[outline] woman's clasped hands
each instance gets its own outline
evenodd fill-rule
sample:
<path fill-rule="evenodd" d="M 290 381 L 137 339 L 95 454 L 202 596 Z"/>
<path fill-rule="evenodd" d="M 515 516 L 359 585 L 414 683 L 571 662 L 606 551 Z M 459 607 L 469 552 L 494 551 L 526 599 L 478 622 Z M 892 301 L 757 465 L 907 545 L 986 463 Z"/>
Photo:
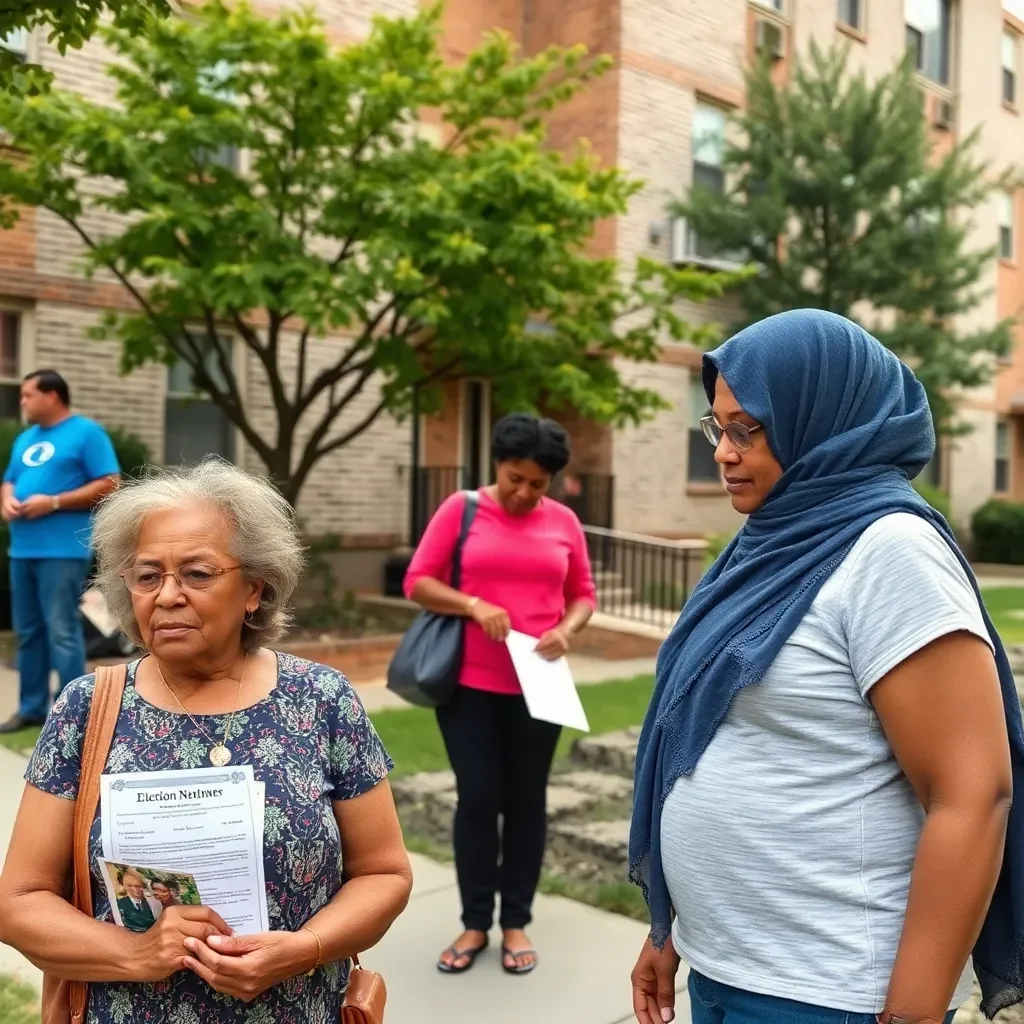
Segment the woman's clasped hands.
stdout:
<path fill-rule="evenodd" d="M 136 955 L 141 973 L 139 981 L 160 981 L 183 969 L 191 970 L 218 992 L 249 1002 L 273 986 L 310 969 L 316 962 L 318 946 L 312 933 L 274 931 L 241 936 L 235 935 L 219 915 L 208 907 L 177 906 L 166 909 L 151 928 L 142 936 Z"/>

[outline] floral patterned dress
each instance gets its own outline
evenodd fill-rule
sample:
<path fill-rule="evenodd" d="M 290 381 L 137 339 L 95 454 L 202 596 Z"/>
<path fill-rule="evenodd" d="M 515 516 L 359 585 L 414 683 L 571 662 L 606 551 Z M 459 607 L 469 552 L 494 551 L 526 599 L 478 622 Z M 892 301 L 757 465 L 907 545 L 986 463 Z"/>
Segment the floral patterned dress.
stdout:
<path fill-rule="evenodd" d="M 233 763 L 251 763 L 256 780 L 266 783 L 264 854 L 270 928 L 296 930 L 334 896 L 342 884 L 341 843 L 331 801 L 353 798 L 369 790 L 383 780 L 393 766 L 349 681 L 332 668 L 278 653 L 278 682 L 270 695 L 235 716 L 229 740 Z M 281 984 L 249 1003 L 217 993 L 191 971 L 180 971 L 163 983 L 92 983 L 86 1024 L 336 1024 L 348 976 L 348 964 L 332 963 Z M 120 715 L 105 769 L 112 773 L 208 767 L 209 743 L 186 716 L 153 707 L 134 689 L 137 661 L 130 665 Z M 69 685 L 54 704 L 27 769 L 26 780 L 43 791 L 67 799 L 76 798 L 83 738 L 95 679 L 91 674 Z M 98 813 L 91 834 L 93 902 L 96 920 L 112 921 L 109 903 L 95 858 L 102 856 Z M 226 716 L 195 716 L 211 736 L 220 737 L 227 724 Z"/>

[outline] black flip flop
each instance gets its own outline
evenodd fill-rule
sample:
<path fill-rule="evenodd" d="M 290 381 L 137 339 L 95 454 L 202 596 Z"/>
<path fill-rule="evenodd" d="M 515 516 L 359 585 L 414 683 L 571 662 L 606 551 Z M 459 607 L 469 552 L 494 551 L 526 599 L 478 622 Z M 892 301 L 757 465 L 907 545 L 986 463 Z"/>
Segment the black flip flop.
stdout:
<path fill-rule="evenodd" d="M 462 973 L 470 969 L 474 965 L 476 958 L 489 946 L 489 940 L 485 941 L 481 946 L 462 950 L 452 946 L 442 952 L 442 957 L 447 953 L 453 953 L 453 961 L 450 965 L 440 958 L 437 962 L 437 969 L 443 973 Z M 454 966 L 455 962 L 463 958 L 468 958 L 467 962 L 460 966 Z"/>
<path fill-rule="evenodd" d="M 523 975 L 531 973 L 536 967 L 538 962 L 538 956 L 536 950 L 530 949 L 519 950 L 514 952 L 507 947 L 503 945 L 502 950 L 502 968 L 506 973 L 514 975 Z M 524 964 L 515 963 L 519 958 L 528 955 L 532 955 L 534 959 L 532 963 Z M 511 966 L 505 963 L 505 957 L 511 957 L 515 964 Z"/>

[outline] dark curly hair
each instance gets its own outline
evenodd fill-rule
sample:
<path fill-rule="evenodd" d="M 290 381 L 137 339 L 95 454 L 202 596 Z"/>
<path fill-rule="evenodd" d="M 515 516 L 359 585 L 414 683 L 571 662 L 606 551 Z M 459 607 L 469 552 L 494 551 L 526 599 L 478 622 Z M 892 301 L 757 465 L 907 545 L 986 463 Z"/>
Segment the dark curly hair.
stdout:
<path fill-rule="evenodd" d="M 524 413 L 516 413 L 505 416 L 495 424 L 492 435 L 491 454 L 496 463 L 515 460 L 531 460 L 552 476 L 556 475 L 566 468 L 570 459 L 570 444 L 568 434 L 560 424 L 548 419 L 541 419 Z"/>

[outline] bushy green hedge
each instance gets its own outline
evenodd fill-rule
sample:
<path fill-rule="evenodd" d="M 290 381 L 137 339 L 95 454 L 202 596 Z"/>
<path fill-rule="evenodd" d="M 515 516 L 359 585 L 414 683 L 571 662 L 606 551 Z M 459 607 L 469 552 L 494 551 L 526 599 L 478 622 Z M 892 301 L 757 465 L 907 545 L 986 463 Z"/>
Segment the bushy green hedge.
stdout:
<path fill-rule="evenodd" d="M 150 462 L 149 450 L 143 441 L 135 435 L 119 427 L 108 429 L 123 476 L 137 476 Z M 9 562 L 8 558 L 9 536 L 7 523 L 0 518 L 0 628 L 10 628 Z M 20 421 L 0 418 L 0 476 L 7 469 L 15 440 L 24 428 Z"/>
<path fill-rule="evenodd" d="M 934 509 L 941 514 L 946 521 L 950 522 L 950 503 L 948 495 L 943 491 L 931 485 L 915 480 L 913 484 L 919 495 Z"/>
<path fill-rule="evenodd" d="M 972 518 L 972 530 L 975 558 L 978 562 L 1001 564 L 1024 565 L 1024 503 L 992 500 L 977 509 Z"/>

